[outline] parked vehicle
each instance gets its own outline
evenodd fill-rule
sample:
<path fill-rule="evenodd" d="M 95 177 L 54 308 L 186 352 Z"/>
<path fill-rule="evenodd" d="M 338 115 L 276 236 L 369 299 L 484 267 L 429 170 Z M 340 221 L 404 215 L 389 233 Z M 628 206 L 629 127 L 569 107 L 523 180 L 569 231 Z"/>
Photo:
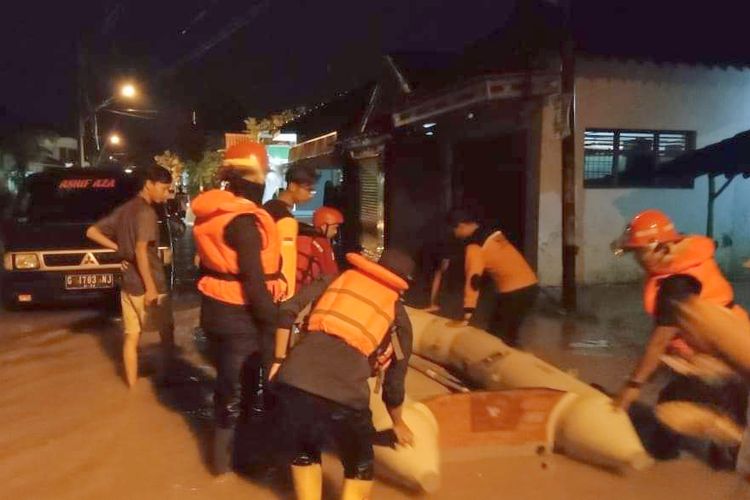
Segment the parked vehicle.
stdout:
<path fill-rule="evenodd" d="M 136 194 L 141 186 L 137 169 L 101 168 L 63 168 L 49 170 L 28 176 L 2 223 L 2 239 L 4 243 L 2 285 L 2 303 L 9 307 L 25 304 L 115 298 L 121 277 L 121 258 L 116 252 L 100 247 L 84 235 L 88 226 Z M 159 254 L 165 265 L 169 282 L 173 283 L 173 239 L 165 208 L 157 207 L 160 217 L 160 239 Z"/>

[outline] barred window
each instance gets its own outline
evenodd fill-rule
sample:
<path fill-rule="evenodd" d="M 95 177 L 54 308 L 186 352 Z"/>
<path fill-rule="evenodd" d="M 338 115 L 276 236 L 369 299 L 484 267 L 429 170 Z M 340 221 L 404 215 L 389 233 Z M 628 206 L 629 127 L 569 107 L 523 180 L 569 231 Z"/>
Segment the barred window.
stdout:
<path fill-rule="evenodd" d="M 624 130 L 616 129 L 586 129 L 584 141 L 584 187 L 589 188 L 641 187 L 684 188 L 692 187 L 692 181 L 683 179 L 664 178 L 657 176 L 657 166 L 695 148 L 695 132 L 689 131 Z"/>

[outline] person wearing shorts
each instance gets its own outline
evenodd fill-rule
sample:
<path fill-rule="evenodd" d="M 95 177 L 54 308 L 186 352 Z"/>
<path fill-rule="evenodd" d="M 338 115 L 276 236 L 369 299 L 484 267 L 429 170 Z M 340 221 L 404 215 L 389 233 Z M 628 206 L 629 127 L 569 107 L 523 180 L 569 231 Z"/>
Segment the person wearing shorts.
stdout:
<path fill-rule="evenodd" d="M 163 376 L 168 362 L 174 351 L 174 325 L 171 302 L 163 263 L 158 254 L 159 238 L 158 216 L 152 205 L 164 203 L 167 199 L 172 182 L 171 172 L 154 164 L 145 170 L 143 187 L 137 195 L 88 228 L 87 237 L 102 246 L 117 251 L 123 262 L 123 271 L 121 289 L 121 300 L 124 336 L 123 349 L 123 360 L 126 384 L 131 388 L 135 385 L 138 375 L 138 344 L 142 331 L 158 330 L 161 339 L 162 357 L 159 367 L 159 375 Z"/>

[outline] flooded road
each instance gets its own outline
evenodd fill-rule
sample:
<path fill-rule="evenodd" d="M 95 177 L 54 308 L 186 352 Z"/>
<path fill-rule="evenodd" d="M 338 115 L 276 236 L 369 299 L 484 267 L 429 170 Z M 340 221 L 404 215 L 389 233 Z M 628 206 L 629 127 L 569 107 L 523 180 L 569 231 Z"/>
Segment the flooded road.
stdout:
<path fill-rule="evenodd" d="M 0 440 L 0 480 L 5 498 L 123 498 L 190 497 L 200 491 L 198 498 L 221 498 L 221 492 L 212 492 L 213 483 L 202 462 L 200 435 L 193 431 L 200 427 L 187 425 L 185 417 L 159 401 L 161 396 L 148 379 L 142 378 L 133 391 L 127 390 L 121 380 L 118 361 L 119 323 L 89 311 L 79 313 L 38 313 L 51 319 L 59 315 L 59 324 L 44 331 L 22 333 L 8 327 L 5 315 L 0 348 L 0 419 L 4 422 Z M 202 405 L 208 386 L 193 381 L 190 388 L 195 404 Z M 147 366 L 149 348 L 146 344 L 143 355 Z"/>
<path fill-rule="evenodd" d="M 194 295 L 183 295 L 177 299 L 177 341 L 182 351 L 174 382 L 166 387 L 155 386 L 146 375 L 131 392 L 122 383 L 119 359 L 120 323 L 94 310 L 44 310 L 0 313 L 0 497 L 12 499 L 161 499 L 290 498 L 289 484 L 266 485 L 237 474 L 220 483 L 210 475 L 204 461 L 211 432 L 211 385 L 213 371 L 196 346 L 193 330 L 197 320 Z M 508 457 L 444 464 L 442 488 L 429 498 L 618 499 L 750 499 L 750 488 L 729 472 L 715 472 L 692 457 L 658 464 L 650 470 L 620 476 L 555 455 L 546 457 Z M 630 332 L 637 326 L 579 319 L 564 327 L 558 317 L 539 315 L 528 323 L 523 336 L 531 349 L 565 369 L 576 368 L 583 379 L 611 388 L 624 379 L 642 340 Z M 326 460 L 328 498 L 336 498 L 342 469 L 332 460 Z M 435 392 L 432 382 L 411 373 L 407 389 L 417 397 Z M 388 484 L 377 483 L 374 498 L 411 498 L 410 494 Z M 147 375 L 156 335 L 146 334 L 142 350 L 143 372 Z"/>

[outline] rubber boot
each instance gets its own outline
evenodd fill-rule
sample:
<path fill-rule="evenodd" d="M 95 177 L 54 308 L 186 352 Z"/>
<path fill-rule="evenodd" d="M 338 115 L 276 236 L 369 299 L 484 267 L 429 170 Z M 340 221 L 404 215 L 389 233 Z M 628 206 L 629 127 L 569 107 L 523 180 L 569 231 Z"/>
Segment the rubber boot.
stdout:
<path fill-rule="evenodd" d="M 292 465 L 291 468 L 295 493 L 297 500 L 321 500 L 322 496 L 322 468 L 320 464 L 313 464 L 301 466 Z"/>
<path fill-rule="evenodd" d="M 252 381 L 252 389 L 250 409 L 250 414 L 253 419 L 261 419 L 266 415 L 267 407 L 266 409 L 267 387 L 265 376 L 265 371 L 261 365 L 258 365 L 254 371 Z"/>
<path fill-rule="evenodd" d="M 212 461 L 213 473 L 218 476 L 223 475 L 231 471 L 233 450 L 234 428 L 226 428 L 216 427 L 214 435 L 212 454 Z"/>
<path fill-rule="evenodd" d="M 371 498 L 370 496 L 373 485 L 373 480 L 345 479 L 342 490 L 341 500 L 367 500 Z"/>

